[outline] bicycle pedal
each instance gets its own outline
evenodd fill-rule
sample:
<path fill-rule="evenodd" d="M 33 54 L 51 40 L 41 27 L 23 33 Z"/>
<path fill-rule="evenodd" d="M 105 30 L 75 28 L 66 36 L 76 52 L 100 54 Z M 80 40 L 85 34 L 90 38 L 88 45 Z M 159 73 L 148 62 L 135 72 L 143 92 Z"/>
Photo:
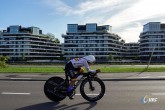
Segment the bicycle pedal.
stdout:
<path fill-rule="evenodd" d="M 69 100 L 70 98 L 71 100 L 75 98 L 74 97 L 76 93 L 76 91 L 74 90 L 70 93 L 68 93 Z"/>

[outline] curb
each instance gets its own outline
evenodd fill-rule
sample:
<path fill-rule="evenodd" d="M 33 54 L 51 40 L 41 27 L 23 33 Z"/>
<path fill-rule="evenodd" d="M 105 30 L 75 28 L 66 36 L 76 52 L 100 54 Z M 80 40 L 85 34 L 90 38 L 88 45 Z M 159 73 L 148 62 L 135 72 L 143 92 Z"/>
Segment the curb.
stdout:
<path fill-rule="evenodd" d="M 154 81 L 161 80 L 165 80 L 165 78 L 129 78 L 125 79 L 119 78 L 114 78 L 110 79 L 101 79 L 104 81 Z"/>
<path fill-rule="evenodd" d="M 165 78 L 126 78 L 128 79 L 120 78 L 101 78 L 101 80 L 106 81 L 158 81 L 156 80 L 164 81 L 165 79 Z M 48 79 L 0 79 L 0 81 L 45 81 Z"/>

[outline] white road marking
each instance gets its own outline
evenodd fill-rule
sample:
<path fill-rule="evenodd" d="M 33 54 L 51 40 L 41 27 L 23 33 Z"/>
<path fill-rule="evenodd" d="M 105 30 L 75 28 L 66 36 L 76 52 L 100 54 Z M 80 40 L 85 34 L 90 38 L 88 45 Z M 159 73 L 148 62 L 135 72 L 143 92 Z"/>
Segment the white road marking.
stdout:
<path fill-rule="evenodd" d="M 41 75 L 21 75 L 19 76 L 30 77 L 36 77 Z"/>
<path fill-rule="evenodd" d="M 165 76 L 154 76 L 157 77 L 165 77 Z"/>
<path fill-rule="evenodd" d="M 23 79 L 28 80 L 33 79 L 31 78 L 9 78 L 15 80 L 19 80 Z"/>
<path fill-rule="evenodd" d="M 30 95 L 32 93 L 22 93 L 10 92 L 3 92 L 0 94 L 5 95 Z"/>
<path fill-rule="evenodd" d="M 87 95 L 91 95 L 96 96 L 100 94 L 85 94 Z M 80 96 L 82 94 L 76 94 L 74 95 Z M 104 95 L 106 95 L 105 93 Z"/>
<path fill-rule="evenodd" d="M 151 76 L 144 76 L 142 77 L 138 77 L 141 78 L 151 78 Z"/>
<path fill-rule="evenodd" d="M 129 77 L 132 78 L 165 78 L 165 76 L 140 76 L 138 77 Z"/>
<path fill-rule="evenodd" d="M 152 74 L 139 74 L 145 76 L 150 76 Z"/>
<path fill-rule="evenodd" d="M 150 93 L 153 95 L 165 95 L 165 93 Z"/>
<path fill-rule="evenodd" d="M 142 76 L 140 77 L 129 77 L 132 78 L 151 78 L 151 76 Z"/>

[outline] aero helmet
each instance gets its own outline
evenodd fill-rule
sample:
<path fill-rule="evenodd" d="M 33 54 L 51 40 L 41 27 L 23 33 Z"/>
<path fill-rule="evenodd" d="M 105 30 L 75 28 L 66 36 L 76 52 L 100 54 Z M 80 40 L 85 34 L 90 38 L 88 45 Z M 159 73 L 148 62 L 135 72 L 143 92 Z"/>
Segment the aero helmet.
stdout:
<path fill-rule="evenodd" d="M 87 62 L 93 63 L 93 61 L 94 63 L 96 59 L 95 58 L 93 55 L 89 55 L 84 57 L 83 58 L 87 60 Z"/>

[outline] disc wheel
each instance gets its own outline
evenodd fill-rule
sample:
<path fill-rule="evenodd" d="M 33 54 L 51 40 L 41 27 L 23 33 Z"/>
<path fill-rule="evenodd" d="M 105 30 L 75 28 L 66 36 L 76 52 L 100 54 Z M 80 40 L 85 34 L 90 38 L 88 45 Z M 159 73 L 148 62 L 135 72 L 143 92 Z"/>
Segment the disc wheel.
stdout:
<path fill-rule="evenodd" d="M 55 102 L 61 101 L 62 100 L 66 98 L 67 94 L 66 93 L 59 90 L 57 89 L 59 89 L 59 85 L 63 83 L 64 81 L 64 79 L 59 77 L 52 77 L 48 79 L 45 83 L 44 88 L 44 92 L 47 97 L 51 100 Z M 66 84 L 62 84 L 64 85 L 60 86 L 60 88 L 67 88 Z"/>

